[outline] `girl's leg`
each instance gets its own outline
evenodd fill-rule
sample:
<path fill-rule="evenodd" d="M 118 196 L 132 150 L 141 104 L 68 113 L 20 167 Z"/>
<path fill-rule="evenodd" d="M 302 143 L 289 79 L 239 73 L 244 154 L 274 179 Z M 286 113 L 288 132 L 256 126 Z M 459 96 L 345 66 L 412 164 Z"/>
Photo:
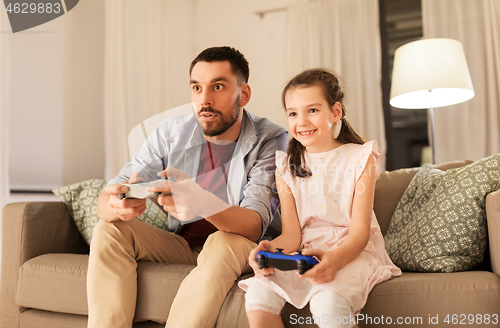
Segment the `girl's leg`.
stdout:
<path fill-rule="evenodd" d="M 315 320 L 315 323 L 321 328 L 350 328 L 357 327 L 355 319 L 357 317 L 353 314 L 351 304 L 337 293 L 328 291 L 324 291 L 314 294 L 310 301 L 310 310 Z"/>
<path fill-rule="evenodd" d="M 279 296 L 262 281 L 256 280 L 249 287 L 246 292 L 245 299 L 245 305 L 249 322 L 251 328 L 263 328 L 267 327 L 278 328 L 285 328 L 281 316 L 281 311 L 285 303 L 285 300 Z"/>

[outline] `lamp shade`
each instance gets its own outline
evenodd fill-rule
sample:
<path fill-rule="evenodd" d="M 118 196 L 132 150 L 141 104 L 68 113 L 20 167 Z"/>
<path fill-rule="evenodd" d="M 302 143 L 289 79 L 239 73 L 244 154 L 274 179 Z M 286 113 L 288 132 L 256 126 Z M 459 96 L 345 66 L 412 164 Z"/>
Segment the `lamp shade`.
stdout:
<path fill-rule="evenodd" d="M 393 107 L 404 108 L 423 108 L 447 106 L 469 100 L 474 96 L 474 92 L 470 75 L 462 45 L 459 41 L 451 39 L 437 38 L 433 39 L 425 39 L 408 43 L 398 48 L 395 52 L 390 99 L 390 103 Z"/>

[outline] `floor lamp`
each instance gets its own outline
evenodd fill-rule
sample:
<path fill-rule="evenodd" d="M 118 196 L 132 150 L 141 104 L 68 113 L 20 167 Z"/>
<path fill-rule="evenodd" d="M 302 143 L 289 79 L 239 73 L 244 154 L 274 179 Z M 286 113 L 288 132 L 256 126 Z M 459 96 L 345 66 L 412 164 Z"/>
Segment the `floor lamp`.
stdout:
<path fill-rule="evenodd" d="M 454 39 L 434 38 L 411 42 L 400 47 L 395 51 L 390 98 L 390 105 L 397 108 L 416 109 L 428 109 L 428 116 L 430 124 L 429 141 L 432 151 L 432 161 L 435 165 L 434 108 L 451 105 L 467 101 L 474 96 L 474 92 L 462 44 Z"/>

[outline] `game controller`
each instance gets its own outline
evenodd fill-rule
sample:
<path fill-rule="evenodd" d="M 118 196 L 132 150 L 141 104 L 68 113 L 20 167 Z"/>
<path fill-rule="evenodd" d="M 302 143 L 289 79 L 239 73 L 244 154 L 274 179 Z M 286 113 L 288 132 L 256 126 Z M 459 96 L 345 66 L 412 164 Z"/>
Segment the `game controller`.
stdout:
<path fill-rule="evenodd" d="M 303 274 L 304 273 L 315 265 L 319 263 L 315 257 L 302 255 L 302 252 L 300 251 L 293 255 L 288 255 L 283 253 L 283 249 L 277 248 L 277 252 L 258 251 L 256 259 L 259 269 L 266 267 L 273 267 L 282 271 L 298 270 L 299 274 Z"/>
<path fill-rule="evenodd" d="M 147 198 L 155 198 L 162 194 L 165 195 L 170 195 L 173 193 L 167 192 L 148 192 L 147 189 L 151 187 L 158 187 L 157 183 L 161 182 L 165 183 L 167 180 L 162 179 L 148 182 L 131 183 L 131 184 L 126 183 L 122 185 L 129 187 L 129 191 L 125 193 L 118 194 L 118 198 L 122 200 L 128 198 L 138 198 L 142 199 Z"/>

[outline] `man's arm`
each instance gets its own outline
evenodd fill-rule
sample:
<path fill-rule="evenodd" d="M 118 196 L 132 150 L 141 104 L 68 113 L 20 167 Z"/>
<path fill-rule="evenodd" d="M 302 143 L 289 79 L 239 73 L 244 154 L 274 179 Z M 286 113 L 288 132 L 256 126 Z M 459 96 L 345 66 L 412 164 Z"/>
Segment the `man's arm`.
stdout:
<path fill-rule="evenodd" d="M 255 158 L 247 167 L 248 172 L 246 184 L 243 191 L 244 197 L 237 206 L 231 206 L 208 191 L 203 189 L 184 172 L 169 166 L 164 172 L 159 172 L 159 176 L 175 178 L 176 182 L 168 181 L 165 185 L 148 188 L 148 192 L 160 192 L 164 193 L 158 199 L 158 204 L 172 216 L 182 221 L 189 221 L 198 216 L 203 217 L 221 231 L 239 234 L 255 241 L 259 239 L 270 223 L 279 203 L 277 195 L 273 190 L 273 185 L 275 181 L 275 153 L 281 144 L 286 144 L 286 135 L 270 140 L 261 146 L 258 154 L 254 154 Z"/>
<path fill-rule="evenodd" d="M 253 241 L 258 241 L 268 227 L 272 220 L 272 216 L 279 202 L 277 193 L 273 190 L 273 186 L 276 182 L 275 176 L 276 162 L 276 150 L 285 150 L 288 142 L 288 136 L 286 132 L 274 138 L 269 140 L 262 145 L 256 160 L 249 172 L 247 185 L 245 187 L 245 196 L 240 203 L 240 207 L 233 206 L 212 216 L 205 218 L 220 230 L 239 234 L 244 236 Z"/>
<path fill-rule="evenodd" d="M 286 132 L 268 140 L 262 143 L 247 174 L 247 183 L 244 188 L 244 197 L 241 201 L 239 206 L 232 206 L 213 215 L 204 218 L 210 222 L 221 231 L 230 232 L 242 235 L 253 241 L 258 241 L 270 224 L 279 203 L 277 193 L 272 189 L 275 183 L 276 155 L 276 150 L 285 150 L 288 142 L 288 136 Z"/>
<path fill-rule="evenodd" d="M 262 220 L 259 214 L 254 210 L 237 206 L 231 206 L 210 192 L 202 188 L 195 182 L 184 172 L 174 168 L 169 167 L 164 171 L 158 174 L 174 178 L 176 182 L 164 180 L 147 189 L 150 192 L 160 192 L 163 194 L 158 197 L 158 204 L 172 216 L 182 221 L 189 221 L 197 217 L 202 217 L 213 224 L 218 230 L 242 235 L 252 240 L 257 241 L 262 233 Z"/>
<path fill-rule="evenodd" d="M 244 197 L 240 202 L 239 207 L 254 211 L 261 220 L 261 225 L 259 230 L 261 234 L 260 239 L 272 223 L 274 214 L 278 211 L 279 203 L 279 198 L 275 188 L 276 150 L 286 150 L 286 146 L 288 142 L 288 136 L 286 132 L 269 140 L 261 145 L 259 152 L 254 164 L 249 171 L 247 184 L 244 188 Z M 238 219 L 239 222 L 244 221 L 245 217 Z"/>
<path fill-rule="evenodd" d="M 213 224 L 219 231 L 229 232 L 241 235 L 253 241 L 257 241 L 262 234 L 262 220 L 259 214 L 253 210 L 236 206 L 232 206 L 227 209 L 214 215 L 204 218 Z"/>
<path fill-rule="evenodd" d="M 127 182 L 131 183 L 143 181 L 151 181 L 159 178 L 155 175 L 162 167 L 166 160 L 165 155 L 167 152 L 165 148 L 165 143 L 162 138 L 166 129 L 166 122 L 161 122 L 155 129 L 144 143 L 139 153 L 128 163 L 123 167 L 115 178 L 109 181 L 107 186 L 99 196 L 96 211 L 99 218 L 106 221 L 115 221 L 119 220 L 128 221 L 141 215 L 147 208 L 146 203 L 146 199 L 128 199 L 122 200 L 118 199 L 117 194 L 128 191 L 128 187 L 121 185 L 121 183 Z"/>

